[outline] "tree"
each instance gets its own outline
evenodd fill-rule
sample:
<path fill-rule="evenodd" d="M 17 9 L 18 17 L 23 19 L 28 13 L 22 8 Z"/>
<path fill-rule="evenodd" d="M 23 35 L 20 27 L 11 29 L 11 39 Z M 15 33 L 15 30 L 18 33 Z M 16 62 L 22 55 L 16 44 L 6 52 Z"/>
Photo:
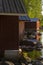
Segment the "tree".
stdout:
<path fill-rule="evenodd" d="M 23 0 L 26 8 L 27 10 L 28 16 L 30 16 L 32 18 L 41 18 L 41 0 Z"/>

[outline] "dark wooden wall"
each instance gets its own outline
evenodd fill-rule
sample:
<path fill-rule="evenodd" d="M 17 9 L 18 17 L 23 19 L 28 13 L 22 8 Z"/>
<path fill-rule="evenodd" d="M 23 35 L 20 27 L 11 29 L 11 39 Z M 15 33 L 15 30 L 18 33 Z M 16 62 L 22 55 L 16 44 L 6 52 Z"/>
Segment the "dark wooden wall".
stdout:
<path fill-rule="evenodd" d="M 18 29 L 19 25 L 18 27 L 18 17 L 16 16 L 8 16 L 4 15 L 6 16 L 2 15 L 4 16 L 0 15 L 0 49 L 2 50 L 6 50 L 11 49 L 9 50 L 14 50 L 18 49 L 18 44 L 19 36 L 18 33 L 19 35 Z"/>
<path fill-rule="evenodd" d="M 37 22 L 25 22 L 25 30 L 27 30 L 30 31 L 28 30 L 36 31 L 36 32 L 40 30 L 40 21 L 35 21 Z M 40 37 L 37 33 L 36 38 L 38 41 L 40 38 Z"/>
<path fill-rule="evenodd" d="M 33 30 L 37 30 L 36 31 L 40 29 L 40 21 L 35 21 L 37 22 L 25 22 L 25 29 Z"/>
<path fill-rule="evenodd" d="M 25 30 L 36 30 L 36 23 L 34 22 L 25 22 Z"/>

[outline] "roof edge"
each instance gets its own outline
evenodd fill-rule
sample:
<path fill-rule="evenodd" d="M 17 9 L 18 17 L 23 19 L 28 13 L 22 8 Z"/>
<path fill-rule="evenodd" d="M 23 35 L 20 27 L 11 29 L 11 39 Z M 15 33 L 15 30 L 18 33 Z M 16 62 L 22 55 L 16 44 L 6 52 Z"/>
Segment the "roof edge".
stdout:
<path fill-rule="evenodd" d="M 0 13 L 0 15 L 8 15 L 12 16 L 10 15 L 15 16 L 27 16 L 27 14 L 23 13 L 20 14 L 16 13 Z"/>

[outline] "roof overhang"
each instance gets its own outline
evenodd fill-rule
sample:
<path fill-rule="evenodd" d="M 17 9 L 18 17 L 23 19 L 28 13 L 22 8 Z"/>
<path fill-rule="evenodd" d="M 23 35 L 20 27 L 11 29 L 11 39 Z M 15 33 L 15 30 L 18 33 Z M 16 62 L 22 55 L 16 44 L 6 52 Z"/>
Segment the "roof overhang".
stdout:
<path fill-rule="evenodd" d="M 22 13 L 21 14 L 15 13 L 0 13 L 0 15 L 4 15 L 15 16 L 26 16 L 28 14 Z"/>

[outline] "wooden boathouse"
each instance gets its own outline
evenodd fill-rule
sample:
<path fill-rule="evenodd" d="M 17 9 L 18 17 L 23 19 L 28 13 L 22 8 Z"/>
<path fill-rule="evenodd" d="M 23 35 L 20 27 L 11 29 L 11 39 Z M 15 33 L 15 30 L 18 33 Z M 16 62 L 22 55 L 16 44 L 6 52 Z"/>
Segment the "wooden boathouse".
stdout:
<path fill-rule="evenodd" d="M 0 0 L 0 50 L 17 50 L 19 46 L 19 16 L 26 16 L 27 15 L 25 9 L 24 5 L 22 0 Z"/>
<path fill-rule="evenodd" d="M 21 36 L 19 37 L 23 38 L 23 33 L 24 31 L 29 32 L 34 35 L 32 36 L 35 36 L 35 39 L 39 40 L 40 38 L 40 32 L 39 34 L 40 26 L 40 20 L 37 18 L 30 18 L 27 16 L 19 16 L 19 20 L 20 24 L 19 22 L 20 26 L 19 28 L 20 28 L 21 35 L 20 33 Z"/>

